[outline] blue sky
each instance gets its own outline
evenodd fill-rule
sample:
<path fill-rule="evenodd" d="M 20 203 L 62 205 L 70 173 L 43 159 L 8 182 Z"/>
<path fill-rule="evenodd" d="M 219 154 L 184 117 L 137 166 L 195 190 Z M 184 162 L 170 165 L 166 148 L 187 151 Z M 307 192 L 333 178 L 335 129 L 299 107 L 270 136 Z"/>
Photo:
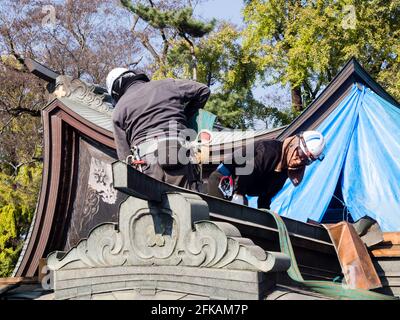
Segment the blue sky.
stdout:
<path fill-rule="evenodd" d="M 243 7 L 243 0 L 210 0 L 197 6 L 195 10 L 195 13 L 207 19 L 215 18 L 219 19 L 227 20 L 234 23 L 239 25 L 242 23 L 241 12 L 240 12 Z"/>

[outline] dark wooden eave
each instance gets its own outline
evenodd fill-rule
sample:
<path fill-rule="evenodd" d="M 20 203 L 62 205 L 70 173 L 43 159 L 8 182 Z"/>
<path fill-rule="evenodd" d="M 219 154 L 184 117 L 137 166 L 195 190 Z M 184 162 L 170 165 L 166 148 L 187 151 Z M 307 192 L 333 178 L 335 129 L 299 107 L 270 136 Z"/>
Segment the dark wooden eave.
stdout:
<path fill-rule="evenodd" d="M 48 253 L 61 247 L 65 237 L 66 220 L 73 204 L 73 198 L 76 185 L 76 178 L 78 154 L 78 137 L 82 134 L 111 148 L 115 149 L 112 133 L 89 122 L 72 111 L 58 100 L 55 100 L 42 110 L 42 116 L 44 132 L 44 163 L 41 189 L 34 220 L 27 240 L 19 259 L 15 272 L 15 276 L 34 276 L 37 272 L 40 258 L 46 257 Z"/>

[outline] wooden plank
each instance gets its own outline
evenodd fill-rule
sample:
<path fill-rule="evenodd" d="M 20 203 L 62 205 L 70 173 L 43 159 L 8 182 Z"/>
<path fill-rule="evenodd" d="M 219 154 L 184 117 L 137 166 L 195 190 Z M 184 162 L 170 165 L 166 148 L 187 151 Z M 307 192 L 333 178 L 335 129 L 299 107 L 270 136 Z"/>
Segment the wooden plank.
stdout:
<path fill-rule="evenodd" d="M 391 242 L 391 244 L 396 245 L 400 245 L 400 232 L 385 232 L 387 233 L 383 233 L 384 242 Z"/>
<path fill-rule="evenodd" d="M 347 284 L 353 288 L 369 290 L 382 287 L 382 284 L 365 245 L 354 229 L 353 225 L 347 222 L 341 222 L 336 224 L 328 224 L 324 226 L 328 231 L 336 250 L 343 273 Z"/>
<path fill-rule="evenodd" d="M 17 284 L 29 284 L 38 283 L 38 281 L 37 277 L 9 277 L 7 278 L 0 278 L 0 286 L 3 286 Z"/>
<path fill-rule="evenodd" d="M 371 255 L 374 257 L 400 257 L 400 232 L 385 232 L 387 233 L 383 233 L 383 236 L 384 242 L 381 243 L 373 247 L 370 251 Z"/>
<path fill-rule="evenodd" d="M 371 253 L 374 257 L 400 257 L 400 245 L 398 245 L 394 246 L 385 248 L 383 247 L 372 250 Z"/>

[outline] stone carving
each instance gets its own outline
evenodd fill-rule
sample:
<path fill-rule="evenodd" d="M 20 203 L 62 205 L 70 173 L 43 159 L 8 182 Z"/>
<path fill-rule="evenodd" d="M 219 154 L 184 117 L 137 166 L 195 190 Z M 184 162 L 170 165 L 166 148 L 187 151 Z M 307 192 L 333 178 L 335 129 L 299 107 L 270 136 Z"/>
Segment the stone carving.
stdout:
<path fill-rule="evenodd" d="M 48 266 L 53 270 L 83 268 L 130 266 L 169 266 L 223 268 L 237 270 L 261 271 L 266 272 L 278 269 L 285 270 L 290 266 L 289 258 L 280 253 L 270 253 L 257 246 L 249 239 L 242 238 L 237 228 L 230 224 L 209 221 L 209 213 L 207 204 L 197 195 L 182 193 L 170 193 L 165 195 L 161 204 L 148 202 L 131 196 L 121 205 L 118 224 L 107 223 L 94 228 L 88 238 L 82 241 L 62 258 L 58 258 L 59 254 L 53 252 L 48 258 Z"/>
<path fill-rule="evenodd" d="M 89 186 L 99 194 L 103 202 L 110 204 L 115 204 L 117 197 L 117 190 L 113 188 L 112 179 L 112 169 L 111 164 L 102 161 L 94 158 L 92 158 L 91 161 L 89 176 L 89 183 L 88 181 Z"/>
<path fill-rule="evenodd" d="M 62 75 L 57 77 L 56 81 L 55 88 L 53 95 L 58 98 L 65 97 L 73 99 L 86 105 L 86 106 L 98 111 L 104 113 L 111 115 L 112 111 L 112 108 L 110 104 L 104 101 L 107 96 L 106 94 L 98 94 L 94 92 L 96 88 L 94 85 L 90 85 L 86 83 L 79 79 L 73 79 L 68 76 Z"/>

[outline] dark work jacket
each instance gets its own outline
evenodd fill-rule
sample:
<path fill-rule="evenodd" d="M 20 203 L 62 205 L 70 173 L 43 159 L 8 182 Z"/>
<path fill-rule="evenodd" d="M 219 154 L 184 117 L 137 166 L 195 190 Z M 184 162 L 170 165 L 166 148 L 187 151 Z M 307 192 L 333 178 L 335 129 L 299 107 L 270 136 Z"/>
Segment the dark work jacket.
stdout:
<path fill-rule="evenodd" d="M 252 173 L 248 175 L 239 175 L 236 179 L 235 191 L 243 195 L 258 196 L 258 207 L 269 209 L 272 198 L 280 191 L 288 177 L 286 169 L 281 172 L 276 172 L 275 169 L 281 158 L 283 142 L 276 140 L 265 140 L 255 142 L 254 147 L 254 158 L 252 159 L 254 164 L 254 169 Z M 239 166 L 233 160 L 234 164 L 230 165 L 226 165 L 231 173 L 235 175 L 235 168 Z"/>
<path fill-rule="evenodd" d="M 119 160 L 125 160 L 130 153 L 131 147 L 145 141 L 146 138 L 158 136 L 168 135 L 170 120 L 176 124 L 176 130 L 179 132 L 187 127 L 187 121 L 197 112 L 199 108 L 203 108 L 209 96 L 210 92 L 209 88 L 205 85 L 200 83 L 188 80 L 182 80 L 166 79 L 164 80 L 152 81 L 148 82 L 140 81 L 131 85 L 119 100 L 114 109 L 112 117 L 114 133 L 118 156 Z"/>

